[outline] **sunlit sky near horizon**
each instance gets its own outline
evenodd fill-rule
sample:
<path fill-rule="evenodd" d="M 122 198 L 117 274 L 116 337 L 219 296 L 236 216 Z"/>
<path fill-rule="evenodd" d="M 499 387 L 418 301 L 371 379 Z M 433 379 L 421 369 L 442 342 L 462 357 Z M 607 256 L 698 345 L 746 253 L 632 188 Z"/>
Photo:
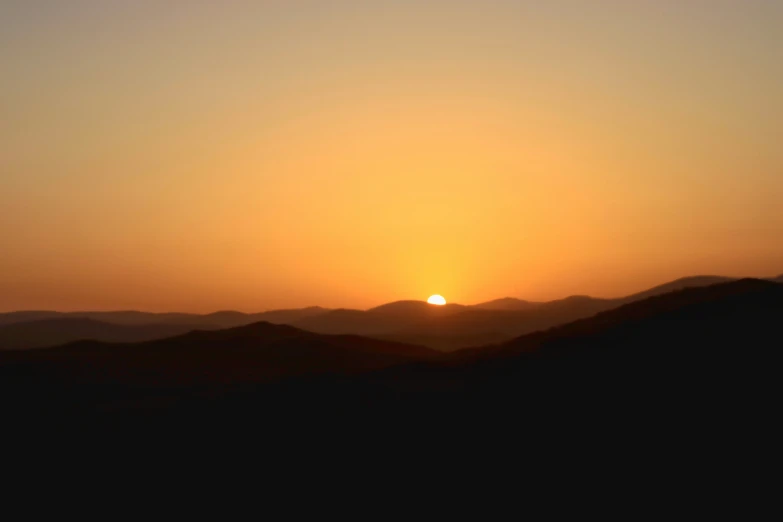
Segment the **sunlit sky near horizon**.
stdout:
<path fill-rule="evenodd" d="M 0 309 L 137 309 L 155 311 L 258 310 L 316 305 L 366 308 L 392 300 L 444 295 L 449 302 L 472 303 L 507 296 L 541 301 L 576 294 L 617 297 L 686 275 L 775 276 L 783 271 L 783 2 L 771 0 L 325 1 L 237 1 L 3 0 L 0 9 Z"/>

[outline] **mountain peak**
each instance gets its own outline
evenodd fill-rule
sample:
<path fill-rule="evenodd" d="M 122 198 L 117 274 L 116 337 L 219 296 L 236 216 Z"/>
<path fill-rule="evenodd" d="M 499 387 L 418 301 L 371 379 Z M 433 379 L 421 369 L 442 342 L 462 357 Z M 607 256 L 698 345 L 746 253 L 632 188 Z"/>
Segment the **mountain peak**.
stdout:
<path fill-rule="evenodd" d="M 497 310 L 512 311 L 527 310 L 537 305 L 531 302 L 511 297 L 505 297 L 503 298 L 497 299 L 477 304 L 472 307 L 473 308 L 487 310 Z"/>

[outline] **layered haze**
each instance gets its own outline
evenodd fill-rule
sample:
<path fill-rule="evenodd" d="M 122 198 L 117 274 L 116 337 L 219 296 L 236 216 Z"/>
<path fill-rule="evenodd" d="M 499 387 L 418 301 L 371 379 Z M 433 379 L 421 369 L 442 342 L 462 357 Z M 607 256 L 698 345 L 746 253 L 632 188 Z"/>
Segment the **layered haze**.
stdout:
<path fill-rule="evenodd" d="M 128 310 L 203 312 L 228 309 L 249 311 L 310 306 L 366 309 L 384 302 L 443 294 L 449 302 L 480 303 L 508 294 L 545 302 L 578 293 L 599 297 L 623 297 L 686 274 L 769 277 L 783 267 L 783 154 L 775 138 L 783 134 L 783 4 L 770 1 L 436 1 L 150 2 L 9 0 L 0 9 L 0 310 Z"/>

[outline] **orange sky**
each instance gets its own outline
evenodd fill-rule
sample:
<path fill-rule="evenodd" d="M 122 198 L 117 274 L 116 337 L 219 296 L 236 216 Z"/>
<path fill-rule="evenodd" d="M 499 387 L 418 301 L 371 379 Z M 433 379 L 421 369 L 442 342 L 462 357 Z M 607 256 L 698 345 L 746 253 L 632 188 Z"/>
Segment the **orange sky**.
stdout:
<path fill-rule="evenodd" d="M 620 296 L 689 274 L 771 276 L 783 273 L 783 152 L 778 142 L 783 130 L 783 6 L 762 0 L 621 1 L 334 1 L 248 2 L 127 2 L 76 0 L 66 8 L 59 2 L 3 2 L 0 16 L 0 310 L 28 309 L 259 310 L 312 305 L 358 307 L 439 293 L 451 301 L 469 303 L 505 296 L 542 300 L 577 294 Z"/>

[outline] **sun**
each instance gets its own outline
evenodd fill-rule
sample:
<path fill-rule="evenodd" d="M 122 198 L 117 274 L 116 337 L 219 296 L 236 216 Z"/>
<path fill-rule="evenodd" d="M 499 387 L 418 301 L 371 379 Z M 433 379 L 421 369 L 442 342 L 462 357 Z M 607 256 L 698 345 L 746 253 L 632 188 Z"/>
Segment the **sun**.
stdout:
<path fill-rule="evenodd" d="M 446 304 L 446 301 L 444 297 L 436 294 L 429 297 L 427 301 L 429 304 L 441 306 Z"/>

